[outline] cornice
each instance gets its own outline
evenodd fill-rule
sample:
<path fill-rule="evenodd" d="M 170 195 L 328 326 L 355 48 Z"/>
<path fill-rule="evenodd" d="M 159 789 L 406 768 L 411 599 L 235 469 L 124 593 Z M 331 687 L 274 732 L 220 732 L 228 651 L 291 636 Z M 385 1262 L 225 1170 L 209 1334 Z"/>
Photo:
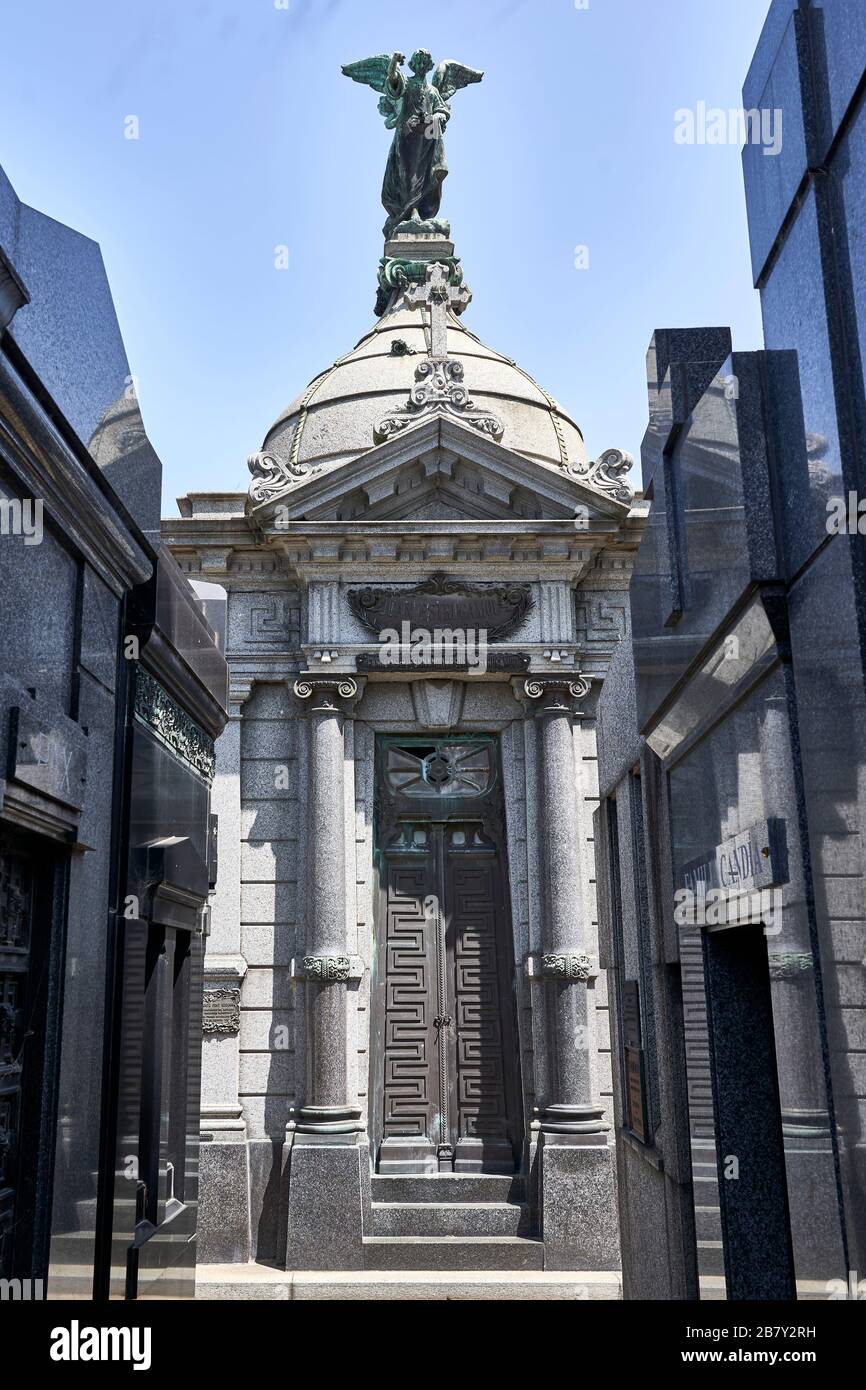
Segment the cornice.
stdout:
<path fill-rule="evenodd" d="M 0 442 L 25 491 L 43 500 L 48 516 L 115 592 L 120 593 L 146 581 L 152 575 L 153 559 L 127 522 L 119 499 L 116 509 L 56 428 L 38 401 L 33 397 L 7 357 L 0 353 Z"/>
<path fill-rule="evenodd" d="M 597 568 L 629 570 L 643 531 L 644 516 L 640 513 L 613 518 L 595 514 L 578 526 L 573 518 L 460 519 L 299 521 L 254 537 L 247 528 L 240 531 L 234 518 L 178 518 L 163 522 L 163 538 L 184 571 L 192 577 L 213 579 L 230 587 L 284 587 L 290 579 L 357 577 L 362 574 L 376 581 L 394 577 L 395 566 L 405 566 L 408 578 L 437 569 L 459 573 L 468 578 L 513 579 L 515 566 L 548 578 L 564 577 L 576 583 Z"/>
<path fill-rule="evenodd" d="M 172 697 L 177 700 L 195 721 L 214 739 L 223 731 L 227 718 L 226 711 L 219 701 L 207 688 L 177 650 L 159 629 L 154 626 L 141 652 L 141 665 L 161 683 Z"/>

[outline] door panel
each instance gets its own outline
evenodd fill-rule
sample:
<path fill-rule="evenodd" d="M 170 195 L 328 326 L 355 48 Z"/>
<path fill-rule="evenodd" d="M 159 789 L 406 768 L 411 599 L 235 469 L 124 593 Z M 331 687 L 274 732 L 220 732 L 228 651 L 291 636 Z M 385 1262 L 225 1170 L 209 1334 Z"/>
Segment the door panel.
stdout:
<path fill-rule="evenodd" d="M 402 1141 L 397 1146 L 405 1156 L 413 1156 L 423 1166 L 423 1160 L 435 1160 L 434 1133 L 438 1101 L 436 1039 L 431 1003 L 436 997 L 435 933 L 425 913 L 425 903 L 433 892 L 428 855 L 424 853 L 408 865 L 398 853 L 389 863 L 386 899 L 385 950 L 384 1117 L 383 1139 Z"/>
<path fill-rule="evenodd" d="M 503 1014 L 508 1015 L 509 996 L 501 997 L 496 922 L 502 908 L 495 853 L 480 861 L 470 858 L 471 850 L 447 854 L 446 902 L 449 930 L 447 939 L 451 963 L 456 1062 L 455 1073 L 456 1107 L 456 1170 L 473 1172 L 509 1164 L 512 1157 L 503 1032 Z M 448 833 L 446 844 L 454 837 L 481 839 L 481 830 L 470 825 Z"/>

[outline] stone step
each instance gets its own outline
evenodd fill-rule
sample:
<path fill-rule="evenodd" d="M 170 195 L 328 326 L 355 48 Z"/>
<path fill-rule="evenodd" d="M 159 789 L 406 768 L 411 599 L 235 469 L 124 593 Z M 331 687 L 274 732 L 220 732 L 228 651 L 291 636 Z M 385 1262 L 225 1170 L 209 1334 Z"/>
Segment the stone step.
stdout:
<path fill-rule="evenodd" d="M 469 1203 L 461 1202 L 408 1202 L 390 1203 L 372 1202 L 373 1234 L 379 1236 L 506 1236 L 529 1235 L 531 1227 L 529 1207 L 524 1204 L 497 1202 Z"/>
<path fill-rule="evenodd" d="M 696 1156 L 693 1150 L 692 1159 L 692 1169 L 694 1178 L 711 1178 L 717 1180 L 718 1174 L 718 1169 L 714 1155 L 707 1158 Z"/>
<path fill-rule="evenodd" d="M 693 1178 L 694 1194 L 696 1204 L 702 1206 L 719 1205 L 719 1193 L 718 1182 L 716 1174 L 703 1176 L 695 1174 Z"/>
<path fill-rule="evenodd" d="M 721 1239 L 700 1239 L 696 1241 L 697 1246 L 698 1264 L 701 1280 L 705 1275 L 724 1276 L 724 1264 L 723 1245 Z"/>
<path fill-rule="evenodd" d="M 695 1205 L 696 1237 L 698 1241 L 717 1241 L 721 1239 L 721 1217 L 718 1205 L 710 1206 Z"/>
<path fill-rule="evenodd" d="M 97 1199 L 95 1198 L 82 1199 L 75 1202 L 75 1209 L 80 1229 L 94 1229 L 97 1210 Z M 136 1203 L 134 1196 L 124 1200 L 115 1202 L 113 1208 L 117 1220 L 128 1222 L 131 1228 L 135 1221 Z"/>
<path fill-rule="evenodd" d="M 61 1232 L 52 1235 L 50 1249 L 50 1258 L 53 1266 L 83 1264 L 93 1260 L 95 1235 L 92 1229 L 88 1231 L 84 1230 Z"/>
<path fill-rule="evenodd" d="M 544 1249 L 542 1241 L 520 1236 L 499 1237 L 481 1236 L 374 1236 L 364 1237 L 364 1260 L 366 1270 L 422 1270 L 426 1271 L 543 1269 Z"/>
<path fill-rule="evenodd" d="M 706 1205 L 708 1201 L 706 1194 L 718 1191 L 718 1179 L 714 1170 L 704 1172 L 693 1172 L 693 1181 L 696 1201 Z"/>
<path fill-rule="evenodd" d="M 519 1175 L 447 1174 L 412 1176 L 373 1175 L 371 1179 L 372 1199 L 375 1203 L 450 1203 L 461 1202 L 471 1204 L 495 1202 L 521 1202 L 525 1195 L 525 1179 Z"/>
<path fill-rule="evenodd" d="M 508 1270 L 486 1271 L 364 1271 L 334 1272 L 284 1271 L 257 1264 L 199 1265 L 196 1272 L 196 1298 L 202 1300 L 318 1300 L 345 1301 L 436 1300 L 441 1301 L 620 1300 L 621 1282 L 619 1272 Z"/>
<path fill-rule="evenodd" d="M 725 1277 L 701 1275 L 699 1279 L 700 1301 L 727 1301 Z"/>

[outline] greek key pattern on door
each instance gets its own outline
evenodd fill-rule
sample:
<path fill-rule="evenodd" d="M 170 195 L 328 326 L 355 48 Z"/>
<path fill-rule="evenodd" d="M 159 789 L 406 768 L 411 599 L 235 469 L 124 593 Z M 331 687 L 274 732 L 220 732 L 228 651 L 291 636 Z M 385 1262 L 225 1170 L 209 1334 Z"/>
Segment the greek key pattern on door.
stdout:
<path fill-rule="evenodd" d="M 454 950 L 454 975 L 457 1046 L 457 1138 L 508 1137 L 508 1120 L 504 1080 L 500 998 L 495 937 L 495 905 L 497 898 L 492 861 L 471 864 L 451 861 L 450 876 Z"/>
<path fill-rule="evenodd" d="M 389 877 L 386 934 L 386 1002 L 385 1019 L 384 1136 L 424 1136 L 432 1130 L 435 1089 L 430 1073 L 436 1062 L 430 1014 L 435 995 L 433 944 L 423 905 L 429 886 L 424 863 L 406 867 L 392 866 Z"/>

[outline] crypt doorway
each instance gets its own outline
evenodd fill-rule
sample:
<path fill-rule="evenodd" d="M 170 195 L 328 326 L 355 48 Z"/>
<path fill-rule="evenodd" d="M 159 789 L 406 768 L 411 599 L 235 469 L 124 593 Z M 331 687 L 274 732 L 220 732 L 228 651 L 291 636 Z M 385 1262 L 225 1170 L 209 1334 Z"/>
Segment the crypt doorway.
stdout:
<path fill-rule="evenodd" d="M 376 1171 L 383 1173 L 513 1173 L 520 1163 L 522 1131 L 512 936 L 508 886 L 504 815 L 498 739 L 491 735 L 379 736 L 376 747 L 376 820 L 374 854 L 378 880 L 371 1050 L 371 1134 Z"/>

